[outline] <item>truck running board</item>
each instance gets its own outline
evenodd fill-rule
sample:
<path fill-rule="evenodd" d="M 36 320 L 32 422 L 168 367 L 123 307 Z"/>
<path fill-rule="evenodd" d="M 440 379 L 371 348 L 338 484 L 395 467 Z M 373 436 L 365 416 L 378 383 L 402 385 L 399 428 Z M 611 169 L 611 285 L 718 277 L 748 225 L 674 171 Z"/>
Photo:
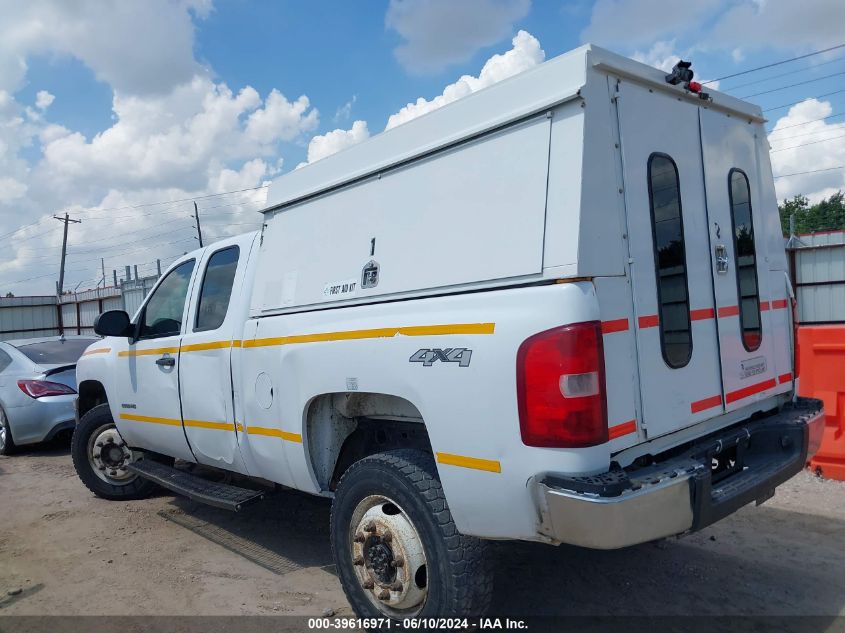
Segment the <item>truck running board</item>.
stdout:
<path fill-rule="evenodd" d="M 163 487 L 201 503 L 236 512 L 246 505 L 263 499 L 265 492 L 244 488 L 228 484 L 213 482 L 201 477 L 149 459 L 144 459 L 127 466 L 128 470 Z"/>

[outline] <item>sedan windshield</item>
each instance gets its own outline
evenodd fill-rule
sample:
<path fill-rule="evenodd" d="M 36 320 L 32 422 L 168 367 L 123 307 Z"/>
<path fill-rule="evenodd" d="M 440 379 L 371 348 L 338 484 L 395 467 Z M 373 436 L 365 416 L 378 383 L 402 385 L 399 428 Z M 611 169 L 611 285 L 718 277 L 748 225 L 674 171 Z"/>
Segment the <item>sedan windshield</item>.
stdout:
<path fill-rule="evenodd" d="M 63 341 L 57 340 L 26 344 L 17 347 L 18 350 L 35 363 L 45 365 L 75 364 L 85 349 L 92 343 L 94 339 L 67 339 Z"/>

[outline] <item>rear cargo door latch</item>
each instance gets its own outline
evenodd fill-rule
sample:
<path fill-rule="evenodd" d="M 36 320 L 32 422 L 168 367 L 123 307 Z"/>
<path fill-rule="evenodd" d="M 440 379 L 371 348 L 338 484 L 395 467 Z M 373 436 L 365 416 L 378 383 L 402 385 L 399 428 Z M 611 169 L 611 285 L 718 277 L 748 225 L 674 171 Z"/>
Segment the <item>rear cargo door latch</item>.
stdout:
<path fill-rule="evenodd" d="M 714 255 L 716 270 L 718 274 L 726 274 L 728 271 L 728 258 L 726 246 L 723 244 L 717 244 L 714 249 Z"/>

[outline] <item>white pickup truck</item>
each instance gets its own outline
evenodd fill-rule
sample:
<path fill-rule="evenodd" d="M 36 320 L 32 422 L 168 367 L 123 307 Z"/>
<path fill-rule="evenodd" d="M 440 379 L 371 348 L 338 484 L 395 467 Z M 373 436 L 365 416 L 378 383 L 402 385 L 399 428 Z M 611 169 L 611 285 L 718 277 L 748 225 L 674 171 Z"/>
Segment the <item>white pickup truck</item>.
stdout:
<path fill-rule="evenodd" d="M 260 499 L 270 483 L 332 498 L 331 540 L 340 580 L 355 612 L 362 617 L 390 618 L 480 615 L 490 604 L 492 576 L 484 554 L 487 539 L 515 539 L 613 549 L 700 529 L 752 502 L 763 502 L 815 452 L 822 429 L 821 403 L 795 396 L 790 291 L 763 119 L 760 108 L 716 92 L 705 94 L 682 62 L 671 75 L 587 45 L 335 155 L 283 176 L 270 189 L 263 229 L 190 252 L 170 266 L 132 320 L 125 312 L 105 312 L 95 326 L 104 339 L 91 346 L 77 365 L 79 399 L 72 454 L 80 478 L 97 496 L 116 500 L 142 497 L 157 484 L 233 511 Z M 185 461 L 239 474 L 227 483 L 211 482 L 185 468 Z"/>

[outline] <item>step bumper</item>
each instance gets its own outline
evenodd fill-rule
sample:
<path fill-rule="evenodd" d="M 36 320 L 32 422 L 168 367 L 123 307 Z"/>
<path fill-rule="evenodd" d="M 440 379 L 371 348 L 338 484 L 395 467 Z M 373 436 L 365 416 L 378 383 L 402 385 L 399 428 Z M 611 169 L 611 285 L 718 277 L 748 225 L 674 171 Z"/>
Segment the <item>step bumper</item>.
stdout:
<path fill-rule="evenodd" d="M 598 476 L 578 477 L 550 474 L 538 478 L 534 484 L 540 512 L 540 533 L 555 542 L 597 549 L 616 549 L 704 528 L 751 502 L 762 503 L 773 495 L 776 487 L 802 470 L 818 446 L 823 429 L 824 415 L 821 401 L 800 398 L 768 418 L 738 425 L 695 441 L 679 454 L 648 467 L 615 470 Z M 720 465 L 713 469 L 714 460 Z"/>

